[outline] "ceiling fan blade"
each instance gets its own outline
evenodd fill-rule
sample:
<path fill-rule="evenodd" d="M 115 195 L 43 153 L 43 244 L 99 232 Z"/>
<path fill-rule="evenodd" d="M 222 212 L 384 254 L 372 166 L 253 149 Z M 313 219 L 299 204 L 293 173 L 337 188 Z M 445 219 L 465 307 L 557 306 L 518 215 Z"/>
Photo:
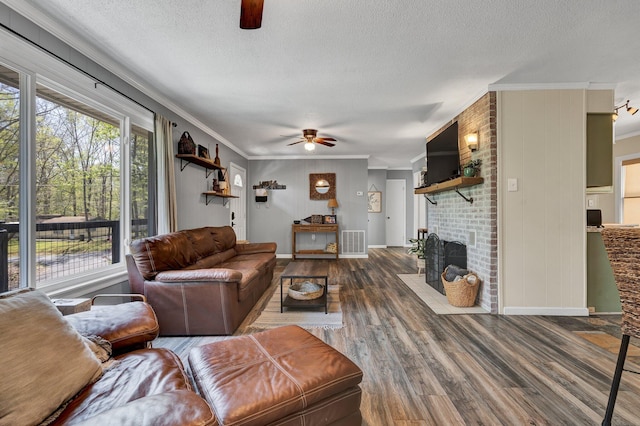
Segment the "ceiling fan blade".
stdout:
<path fill-rule="evenodd" d="M 332 138 L 326 138 L 322 137 L 320 138 L 316 138 L 316 140 L 321 141 L 334 141 L 335 143 L 336 139 Z"/>
<path fill-rule="evenodd" d="M 320 140 L 316 139 L 315 142 L 319 144 L 326 145 L 324 146 L 332 147 L 336 145 L 330 142 L 326 142 L 325 140 Z"/>
<path fill-rule="evenodd" d="M 261 27 L 261 25 L 263 10 L 264 0 L 242 0 L 241 5 L 240 28 L 243 29 L 257 29 Z"/>
<path fill-rule="evenodd" d="M 307 141 L 303 139 L 303 140 L 298 141 L 288 144 L 287 145 L 287 146 L 294 145 L 300 143 L 305 142 Z"/>

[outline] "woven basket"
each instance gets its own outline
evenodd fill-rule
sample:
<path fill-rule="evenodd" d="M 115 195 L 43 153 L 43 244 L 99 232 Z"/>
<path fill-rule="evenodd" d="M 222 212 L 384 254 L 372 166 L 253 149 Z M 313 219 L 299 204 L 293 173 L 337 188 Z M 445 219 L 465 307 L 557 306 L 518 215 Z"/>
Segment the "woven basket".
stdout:
<path fill-rule="evenodd" d="M 613 272 L 620 297 L 622 310 L 622 321 L 621 328 L 623 334 L 640 338 L 640 228 L 604 228 L 601 234 Z"/>
<path fill-rule="evenodd" d="M 311 300 L 316 299 L 322 296 L 324 288 L 322 285 L 308 281 L 300 283 L 295 283 L 290 286 L 288 290 L 288 295 L 292 298 L 298 300 Z"/>
<path fill-rule="evenodd" d="M 457 307 L 469 307 L 474 306 L 479 286 L 479 279 L 475 273 L 470 273 L 466 275 L 461 279 L 449 282 L 445 279 L 446 269 L 441 276 L 447 298 L 450 304 Z"/>

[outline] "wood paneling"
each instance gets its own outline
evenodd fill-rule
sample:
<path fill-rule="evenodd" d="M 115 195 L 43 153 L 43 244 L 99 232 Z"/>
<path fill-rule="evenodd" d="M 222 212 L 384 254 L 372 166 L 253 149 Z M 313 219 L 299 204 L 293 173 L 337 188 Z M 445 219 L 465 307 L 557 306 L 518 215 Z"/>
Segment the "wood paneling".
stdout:
<path fill-rule="evenodd" d="M 499 93 L 498 132 L 500 185 L 499 193 L 501 289 L 500 301 L 503 312 L 539 313 L 548 309 L 557 312 L 586 312 L 585 245 L 584 215 L 585 171 L 585 90 L 541 90 L 537 91 L 511 91 Z M 518 191 L 507 191 L 507 179 L 518 179 Z"/>
<path fill-rule="evenodd" d="M 457 425 L 468 424 L 501 425 L 576 425 L 599 424 L 603 417 L 615 364 L 616 355 L 579 336 L 576 332 L 606 333 L 616 339 L 620 337 L 619 316 L 579 317 L 503 316 L 485 314 L 473 315 L 436 315 L 397 277 L 397 273 L 414 273 L 415 258 L 399 249 L 370 249 L 369 259 L 342 259 L 330 262 L 329 283 L 342 285 L 340 294 L 345 327 L 338 330 L 315 329 L 311 332 L 348 356 L 364 370 L 361 412 L 366 426 L 393 425 Z M 640 424 L 640 412 L 636 409 L 640 396 L 640 376 L 624 372 L 613 424 Z M 185 361 L 188 348 L 229 337 L 196 337 L 192 338 L 159 338 L 153 345 L 175 348 Z M 289 260 L 279 258 L 272 286 L 236 333 L 243 334 L 272 292 L 278 290 L 279 276 Z M 629 356 L 627 367 L 639 370 L 640 357 Z"/>

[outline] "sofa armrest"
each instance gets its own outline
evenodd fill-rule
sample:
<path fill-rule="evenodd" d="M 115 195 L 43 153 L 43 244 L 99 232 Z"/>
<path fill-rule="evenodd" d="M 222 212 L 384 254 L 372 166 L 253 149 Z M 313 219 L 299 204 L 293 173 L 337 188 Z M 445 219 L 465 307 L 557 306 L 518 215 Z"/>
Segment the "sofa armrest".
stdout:
<path fill-rule="evenodd" d="M 218 423 L 211 409 L 205 401 L 194 392 L 185 390 L 177 390 L 160 394 L 147 396 L 137 399 L 119 407 L 102 412 L 83 421 L 75 424 L 84 426 L 95 425 L 142 426 L 148 426 L 217 425 Z"/>
<path fill-rule="evenodd" d="M 156 281 L 171 283 L 198 282 L 239 282 L 242 278 L 242 272 L 233 269 L 219 268 L 205 268 L 207 269 L 177 270 L 164 271 L 157 274 L 155 278 Z"/>
<path fill-rule="evenodd" d="M 96 335 L 108 340 L 111 344 L 114 352 L 121 352 L 126 350 L 135 349 L 146 346 L 147 342 L 154 340 L 158 336 L 159 326 L 155 313 L 148 303 L 135 301 L 137 302 L 124 303 L 116 305 L 94 305 L 91 310 L 70 315 L 64 317 L 79 333 L 86 336 L 91 335 Z"/>
<path fill-rule="evenodd" d="M 242 254 L 265 253 L 275 253 L 278 245 L 274 242 L 263 242 L 259 243 L 235 244 L 235 249 L 237 254 Z"/>

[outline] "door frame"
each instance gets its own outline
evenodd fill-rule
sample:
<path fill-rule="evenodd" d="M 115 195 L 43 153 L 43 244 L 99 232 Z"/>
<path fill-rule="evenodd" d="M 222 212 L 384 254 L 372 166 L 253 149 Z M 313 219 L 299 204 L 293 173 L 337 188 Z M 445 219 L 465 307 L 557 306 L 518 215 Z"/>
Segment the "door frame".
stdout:
<path fill-rule="evenodd" d="M 232 195 L 238 196 L 240 198 L 231 198 L 229 204 L 229 222 L 230 226 L 233 221 L 237 223 L 242 220 L 243 223 L 244 235 L 236 235 L 238 240 L 243 240 L 247 239 L 247 174 L 246 169 L 230 161 L 229 170 L 229 187 Z M 242 184 L 239 195 L 233 191 L 240 188 L 233 183 L 234 175 L 234 170 L 242 176 Z M 232 219 L 232 213 L 236 212 L 238 217 Z M 239 208 L 243 208 L 244 212 L 238 212 Z"/>

